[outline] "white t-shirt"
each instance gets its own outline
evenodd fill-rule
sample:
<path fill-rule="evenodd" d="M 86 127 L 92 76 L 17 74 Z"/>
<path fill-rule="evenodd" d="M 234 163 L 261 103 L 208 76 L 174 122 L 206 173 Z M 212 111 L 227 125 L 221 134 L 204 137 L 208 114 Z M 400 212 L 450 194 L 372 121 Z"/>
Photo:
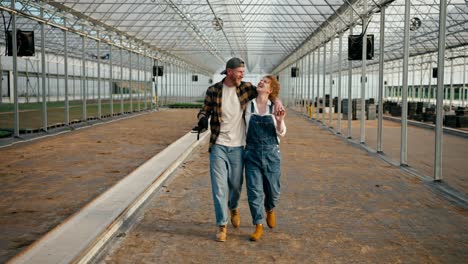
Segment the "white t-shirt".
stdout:
<path fill-rule="evenodd" d="M 260 115 L 258 109 L 255 98 L 253 99 L 247 103 L 245 117 L 245 121 L 247 125 L 246 133 L 248 133 L 249 124 L 251 116 L 254 115 Z M 270 113 L 270 109 L 271 101 L 267 101 L 267 110 L 265 114 L 260 116 L 264 116 L 269 115 L 273 120 L 275 128 L 277 128 L 277 123 L 275 118 L 273 114 Z M 283 130 L 281 131 L 276 130 L 277 137 L 278 136 L 284 137 L 286 133 L 286 127 L 284 119 L 283 122 Z M 252 103 L 254 105 L 255 113 L 251 113 L 251 107 Z M 278 138 L 278 142 L 280 142 L 279 137 Z M 274 106 L 273 108 L 273 112 L 274 114 Z"/>
<path fill-rule="evenodd" d="M 240 104 L 236 91 L 236 86 L 230 87 L 223 85 L 222 98 L 222 112 L 220 128 L 220 133 L 217 139 L 216 144 L 232 147 L 244 146 L 246 143 L 245 127 L 245 123 L 243 119 L 243 111 Z"/>

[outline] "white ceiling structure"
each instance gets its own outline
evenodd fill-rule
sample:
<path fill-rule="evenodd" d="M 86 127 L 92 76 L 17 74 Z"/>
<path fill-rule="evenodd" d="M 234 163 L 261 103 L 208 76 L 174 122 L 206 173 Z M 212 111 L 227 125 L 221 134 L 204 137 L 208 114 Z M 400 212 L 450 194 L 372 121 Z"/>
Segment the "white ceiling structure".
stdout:
<path fill-rule="evenodd" d="M 227 0 L 199 0 L 89 0 L 35 1 L 18 1 L 14 9 L 19 12 L 17 28 L 25 30 L 37 30 L 36 41 L 40 41 L 39 21 L 47 22 L 47 50 L 59 52 L 63 49 L 63 30 L 73 33 L 68 36 L 69 52 L 79 57 L 82 43 L 81 36 L 87 36 L 86 48 L 95 55 L 97 39 L 106 45 L 121 47 L 171 63 L 183 65 L 205 74 L 214 74 L 224 67 L 226 61 L 234 55 L 245 59 L 248 72 L 257 73 L 278 72 L 318 47 L 343 34 L 343 52 L 347 53 L 347 36 L 351 26 L 357 35 L 362 32 L 362 24 L 359 16 L 366 14 L 370 17 L 367 33 L 375 35 L 375 54 L 379 57 L 380 5 L 386 6 L 385 60 L 395 60 L 403 57 L 404 0 L 368 0 L 365 6 L 363 0 Z M 421 21 L 419 26 L 416 20 L 411 34 L 410 55 L 431 53 L 437 50 L 438 32 L 439 2 L 434 0 L 412 0 L 411 5 L 411 17 Z M 468 0 L 449 0 L 447 8 L 447 48 L 454 48 L 468 45 Z M 0 5 L 3 15 L 4 24 L 7 29 L 11 7 L 10 1 L 2 1 Z M 42 7 L 45 13 L 42 18 L 39 11 Z M 2 42 L 4 43 L 4 30 L 2 30 Z M 334 48 L 335 56 L 339 48 Z M 334 59 L 334 64 L 341 63 Z M 338 46 L 338 40 L 333 45 Z"/>

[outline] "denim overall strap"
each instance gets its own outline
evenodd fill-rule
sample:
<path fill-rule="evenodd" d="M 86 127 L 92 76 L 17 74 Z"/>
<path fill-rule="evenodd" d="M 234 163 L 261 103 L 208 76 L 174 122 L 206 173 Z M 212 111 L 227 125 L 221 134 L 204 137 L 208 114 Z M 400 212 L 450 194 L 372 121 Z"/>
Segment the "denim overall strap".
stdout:
<path fill-rule="evenodd" d="M 250 118 L 247 136 L 247 142 L 245 154 L 245 171 L 247 187 L 247 194 L 249 206 L 252 218 L 252 224 L 263 224 L 265 217 L 265 210 L 269 211 L 275 208 L 280 196 L 280 179 L 281 171 L 280 169 L 281 157 L 278 144 L 278 140 L 274 123 L 274 116 L 270 114 L 266 115 L 262 116 L 255 114 L 255 110 L 252 102 L 252 114 Z M 272 112 L 272 106 L 270 106 L 270 113 Z"/>
<path fill-rule="evenodd" d="M 248 146 L 265 146 L 278 145 L 278 141 L 275 127 L 272 115 L 268 115 L 262 116 L 255 114 L 255 108 L 252 102 L 251 106 L 251 110 L 252 114 L 249 123 L 249 128 L 247 134 L 247 142 L 246 142 Z M 269 108 L 271 114 L 273 103 Z"/>

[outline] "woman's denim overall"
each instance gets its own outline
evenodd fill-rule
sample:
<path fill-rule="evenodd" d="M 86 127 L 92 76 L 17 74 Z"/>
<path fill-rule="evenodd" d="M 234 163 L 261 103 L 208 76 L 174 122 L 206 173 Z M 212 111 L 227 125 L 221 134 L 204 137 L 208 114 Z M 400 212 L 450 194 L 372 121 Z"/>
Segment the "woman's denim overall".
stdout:
<path fill-rule="evenodd" d="M 274 115 L 268 115 L 262 116 L 254 114 L 255 110 L 254 104 L 252 102 L 251 107 L 252 114 L 249 122 L 249 126 L 247 134 L 247 142 L 245 154 L 245 166 L 248 201 L 254 225 L 263 223 L 264 215 L 265 210 L 269 211 L 275 207 L 280 195 L 280 153 L 276 131 L 273 119 Z M 272 104 L 269 109 L 272 114 Z"/>

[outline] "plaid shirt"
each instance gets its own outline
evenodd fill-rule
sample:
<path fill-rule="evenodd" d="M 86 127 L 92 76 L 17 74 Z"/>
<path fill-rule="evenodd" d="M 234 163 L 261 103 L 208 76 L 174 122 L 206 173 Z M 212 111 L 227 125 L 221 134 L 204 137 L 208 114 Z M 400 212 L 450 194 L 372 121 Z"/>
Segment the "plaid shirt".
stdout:
<path fill-rule="evenodd" d="M 202 108 L 198 113 L 197 118 L 201 116 L 211 117 L 210 124 L 211 128 L 211 132 L 209 148 L 211 152 L 211 147 L 215 144 L 218 137 L 220 133 L 220 128 L 222 120 L 222 94 L 224 78 L 223 80 L 211 86 L 207 89 L 205 97 L 204 104 Z M 244 110 L 247 104 L 251 99 L 255 98 L 257 94 L 256 87 L 249 82 L 242 82 L 236 89 L 236 91 L 242 110 Z"/>

